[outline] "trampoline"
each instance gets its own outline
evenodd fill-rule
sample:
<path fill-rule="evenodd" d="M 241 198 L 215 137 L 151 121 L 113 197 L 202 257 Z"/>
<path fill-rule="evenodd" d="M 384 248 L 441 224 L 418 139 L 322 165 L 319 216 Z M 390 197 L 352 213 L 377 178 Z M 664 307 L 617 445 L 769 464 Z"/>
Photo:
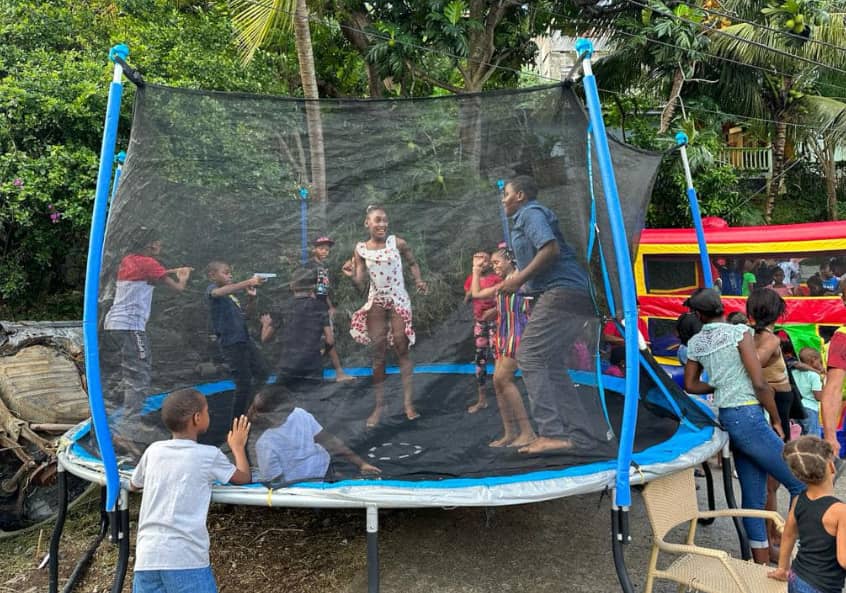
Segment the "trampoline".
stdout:
<path fill-rule="evenodd" d="M 291 384 L 283 370 L 306 337 L 279 326 L 280 339 L 260 346 L 270 374 L 267 381 L 289 383 L 293 402 L 362 458 L 383 470 L 378 480 L 342 459 L 333 459 L 333 475 L 304 481 L 257 480 L 248 486 L 215 485 L 212 497 L 218 503 L 265 506 L 359 507 L 367 509 L 370 591 L 378 590 L 378 508 L 518 505 L 588 492 L 614 491 L 612 530 L 622 587 L 630 590 L 618 546 L 626 541 L 630 486 L 701 463 L 725 447 L 727 439 L 707 408 L 681 391 L 637 343 L 637 336 L 625 331 L 627 372 L 623 378 L 608 376 L 599 333 L 605 319 L 622 317 L 628 327 L 636 327 L 636 306 L 631 264 L 661 157 L 608 140 L 590 64 L 591 44 L 578 43 L 587 112 L 570 83 L 528 89 L 426 99 L 305 101 L 285 98 L 188 90 L 146 84 L 127 64 L 128 49 L 119 45 L 111 51 L 116 70 L 110 94 L 89 253 L 84 322 L 87 372 L 92 419 L 67 432 L 59 452 L 60 469 L 105 486 L 104 505 L 121 552 L 114 586 L 121 587 L 128 549 L 127 482 L 135 461 L 124 456 L 119 443 L 140 437 L 133 427 L 145 426 L 142 446 L 167 436 L 157 412 L 168 393 L 191 386 L 207 397 L 212 424 L 201 442 L 223 445 L 236 386 L 210 326 L 204 265 L 213 260 L 232 264 L 236 281 L 261 272 L 270 278 L 259 287 L 255 314 L 291 322 L 294 280 L 309 263 L 313 238 L 330 235 L 336 246 L 326 265 L 332 274 L 335 348 L 353 382 L 335 382 L 334 370 Z M 591 312 L 574 315 L 570 362 L 555 371 L 566 379 L 567 397 L 577 399 L 588 415 L 569 419 L 588 439 L 568 451 L 526 455 L 513 448 L 488 446 L 503 429 L 488 367 L 489 406 L 472 415 L 466 409 L 477 388 L 472 316 L 462 288 L 474 252 L 510 243 L 510 225 L 500 204 L 504 184 L 516 175 L 532 175 L 540 189 L 540 201 L 557 213 L 563 236 L 590 277 Z M 391 355 L 384 386 L 386 408 L 377 427 L 365 425 L 374 402 L 371 350 L 350 338 L 351 319 L 366 299 L 339 271 L 364 233 L 361 221 L 374 203 L 390 214 L 391 229 L 411 247 L 429 287 L 428 294 L 411 294 L 417 340 L 412 349 L 413 374 L 405 385 Z M 171 270 L 190 265 L 195 271 L 178 291 L 158 283 L 143 336 L 145 353 L 153 356 L 148 375 L 131 385 L 110 343 L 109 324 L 120 283 L 133 281 L 124 261 L 142 239 L 150 244 L 152 228 L 161 241 L 159 258 Z M 112 173 L 123 74 L 136 84 L 134 114 L 125 161 Z M 308 145 L 316 111 L 323 130 L 326 188 L 309 180 L 314 151 Z M 143 406 L 137 419 L 120 406 L 122 393 L 143 383 Z M 57 588 L 59 517 L 51 548 L 51 591 Z M 403 389 L 411 389 L 419 418 L 408 420 L 402 406 Z M 259 433 L 254 427 L 247 450 L 252 462 Z M 533 405 L 519 376 L 516 381 L 528 410 Z"/>

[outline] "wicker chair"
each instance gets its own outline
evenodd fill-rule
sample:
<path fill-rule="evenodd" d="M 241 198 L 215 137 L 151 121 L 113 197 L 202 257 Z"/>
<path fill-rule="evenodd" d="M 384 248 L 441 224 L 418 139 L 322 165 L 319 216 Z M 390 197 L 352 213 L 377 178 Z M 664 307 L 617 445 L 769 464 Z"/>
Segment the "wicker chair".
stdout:
<path fill-rule="evenodd" d="M 653 545 L 649 562 L 645 593 L 652 593 L 655 578 L 667 579 L 680 583 L 679 592 L 689 590 L 707 593 L 787 593 L 787 583 L 767 578 L 767 572 L 773 568 L 732 557 L 722 550 L 701 547 L 694 544 L 697 519 L 713 517 L 757 517 L 773 519 L 780 531 L 783 527 L 783 520 L 777 513 L 747 509 L 730 509 L 699 512 L 693 473 L 692 469 L 657 479 L 647 484 L 642 494 L 653 533 Z M 690 524 L 685 545 L 666 542 L 664 538 L 671 529 L 685 522 Z M 658 557 L 661 551 L 680 555 L 667 568 L 657 569 Z"/>

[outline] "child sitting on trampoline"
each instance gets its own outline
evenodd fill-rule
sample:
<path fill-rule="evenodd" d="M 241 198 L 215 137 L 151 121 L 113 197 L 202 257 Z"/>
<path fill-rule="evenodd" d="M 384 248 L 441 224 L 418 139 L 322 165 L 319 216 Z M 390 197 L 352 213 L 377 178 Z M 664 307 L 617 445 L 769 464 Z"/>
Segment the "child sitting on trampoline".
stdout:
<path fill-rule="evenodd" d="M 478 397 L 476 402 L 468 408 L 468 412 L 472 414 L 487 407 L 486 389 L 487 365 L 492 349 L 496 328 L 496 300 L 492 298 L 477 298 L 472 296 L 472 288 L 473 272 L 466 279 L 464 284 L 465 296 L 465 303 L 472 301 L 474 321 L 473 328 L 473 334 L 475 349 L 475 375 L 478 387 Z M 491 266 L 490 255 L 484 252 L 480 252 L 475 255 L 482 258 L 483 266 L 479 282 L 481 289 L 489 288 L 499 283 L 500 279 L 492 270 Z"/>
<path fill-rule="evenodd" d="M 249 411 L 249 418 L 254 423 L 256 431 L 263 430 L 255 444 L 255 457 L 258 467 L 257 479 L 262 482 L 271 482 L 275 484 L 288 484 L 310 480 L 334 481 L 335 475 L 331 455 L 340 455 L 356 466 L 362 474 L 378 475 L 382 470 L 366 462 L 336 437 L 323 429 L 314 416 L 304 409 L 295 406 L 291 392 L 285 386 L 276 384 L 267 386 L 258 393 Z"/>
<path fill-rule="evenodd" d="M 785 445 L 783 455 L 788 465 L 797 478 L 807 485 L 807 490 L 793 500 L 784 529 L 777 570 L 767 573 L 770 578 L 788 582 L 788 593 L 825 593 L 842 591 L 846 575 L 846 505 L 834 496 L 835 456 L 831 445 L 817 437 L 803 436 Z M 800 543 L 799 550 L 791 564 L 791 555 L 798 538 Z"/>
<path fill-rule="evenodd" d="M 488 444 L 492 447 L 521 447 L 527 445 L 536 439 L 536 435 L 531 425 L 520 393 L 514 381 L 514 376 L 518 367 L 516 357 L 518 346 L 528 318 L 530 301 L 521 292 L 505 293 L 498 290 L 502 281 L 515 273 L 514 261 L 504 244 L 488 258 L 496 275 L 500 278 L 500 282 L 493 286 L 482 288 L 481 280 L 487 258 L 486 254 L 474 254 L 473 259 L 473 267 L 471 293 L 474 298 L 495 298 L 497 315 L 493 349 L 495 361 L 494 388 L 503 424 L 503 436 Z"/>
<path fill-rule="evenodd" d="M 255 276 L 233 284 L 231 266 L 222 260 L 213 260 L 207 265 L 206 272 L 210 283 L 205 292 L 206 299 L 209 309 L 211 324 L 221 350 L 233 376 L 235 388 L 231 409 L 231 418 L 236 418 L 244 414 L 250 403 L 253 393 L 254 386 L 262 384 L 267 380 L 268 372 L 258 348 L 249 333 L 246 320 L 253 312 L 255 308 L 256 287 L 264 282 L 263 277 Z M 235 295 L 242 291 L 246 293 L 246 303 L 244 307 Z"/>
<path fill-rule="evenodd" d="M 209 538 L 206 523 L 212 485 L 216 482 L 239 484 L 249 483 L 251 479 L 245 448 L 250 427 L 245 415 L 235 420 L 226 440 L 236 461 L 234 466 L 217 447 L 197 443 L 198 436 L 207 432 L 210 421 L 206 398 L 195 389 L 182 389 L 172 393 L 165 399 L 161 413 L 163 422 L 172 435 L 172 439 L 154 442 L 144 453 L 130 479 L 131 490 L 144 490 L 139 514 L 133 585 L 135 593 L 178 593 L 186 591 L 197 593 L 213 593 L 217 589 L 209 558 Z"/>

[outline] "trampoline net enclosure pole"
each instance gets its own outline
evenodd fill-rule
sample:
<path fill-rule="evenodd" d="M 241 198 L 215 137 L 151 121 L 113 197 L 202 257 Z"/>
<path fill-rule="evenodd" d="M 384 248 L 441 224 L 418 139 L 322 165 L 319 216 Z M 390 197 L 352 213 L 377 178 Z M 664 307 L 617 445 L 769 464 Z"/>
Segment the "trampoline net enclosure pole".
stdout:
<path fill-rule="evenodd" d="M 116 457 L 112 442 L 104 405 L 99 359 L 98 312 L 101 268 L 110 188 L 122 93 L 122 68 L 115 60 L 116 55 L 125 59 L 130 51 L 125 45 L 115 45 L 110 52 L 110 59 L 115 62 L 112 81 L 109 91 L 93 212 L 86 269 L 83 324 L 85 366 L 91 416 L 106 476 L 107 494 L 106 510 L 114 510 L 120 488 Z"/>

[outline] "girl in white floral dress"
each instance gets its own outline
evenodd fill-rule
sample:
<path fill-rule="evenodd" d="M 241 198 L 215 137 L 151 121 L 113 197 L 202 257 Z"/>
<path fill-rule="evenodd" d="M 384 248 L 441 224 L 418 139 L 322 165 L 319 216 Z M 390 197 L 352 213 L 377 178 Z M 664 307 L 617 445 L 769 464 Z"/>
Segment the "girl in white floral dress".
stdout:
<path fill-rule="evenodd" d="M 384 389 L 386 350 L 389 345 L 393 347 L 398 356 L 403 388 L 404 411 L 407 418 L 412 421 L 420 416 L 413 404 L 413 364 L 408 350 L 415 340 L 410 299 L 404 284 L 402 261 L 404 256 L 414 279 L 417 291 L 425 294 L 428 290 L 427 283 L 422 280 L 420 269 L 407 243 L 401 238 L 387 234 L 388 218 L 384 208 L 369 205 L 364 223 L 369 232 L 369 239 L 356 245 L 353 256 L 342 268 L 344 274 L 351 278 L 360 289 L 364 288 L 368 274 L 370 282 L 368 300 L 352 317 L 350 333 L 358 343 L 373 345 L 373 378 L 375 406 L 366 423 L 366 428 L 373 428 L 379 423 L 384 407 Z"/>

